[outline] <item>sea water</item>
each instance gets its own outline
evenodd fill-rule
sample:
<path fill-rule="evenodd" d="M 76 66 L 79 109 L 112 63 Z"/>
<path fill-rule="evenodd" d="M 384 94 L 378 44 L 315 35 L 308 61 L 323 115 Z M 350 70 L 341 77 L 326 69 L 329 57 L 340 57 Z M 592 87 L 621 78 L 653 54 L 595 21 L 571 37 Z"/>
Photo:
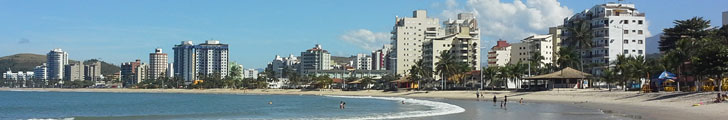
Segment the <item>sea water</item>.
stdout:
<path fill-rule="evenodd" d="M 598 110 L 559 104 L 533 103 L 521 104 L 511 103 L 504 109 L 485 101 L 435 99 L 417 99 L 393 97 L 343 96 L 291 95 L 207 94 L 155 93 L 109 93 L 87 92 L 51 92 L 29 91 L 0 91 L 0 119 L 141 119 L 147 120 L 154 119 L 307 119 L 410 119 L 414 120 L 427 119 L 492 119 L 552 119 L 556 120 L 569 119 L 623 119 L 602 113 Z M 340 102 L 346 102 L 345 109 L 339 109 Z"/>
<path fill-rule="evenodd" d="M 413 117 L 420 117 L 440 115 L 462 112 L 466 110 L 457 106 L 445 103 L 403 98 L 379 97 L 320 96 L 304 95 L 247 95 L 225 94 L 189 94 L 167 93 L 108 93 L 86 92 L 40 92 L 18 91 L 0 91 L 0 119 L 65 119 L 69 118 L 76 119 L 397 119 Z M 340 102 L 346 102 L 345 109 L 339 109 Z M 402 100 L 409 104 L 401 104 Z"/>

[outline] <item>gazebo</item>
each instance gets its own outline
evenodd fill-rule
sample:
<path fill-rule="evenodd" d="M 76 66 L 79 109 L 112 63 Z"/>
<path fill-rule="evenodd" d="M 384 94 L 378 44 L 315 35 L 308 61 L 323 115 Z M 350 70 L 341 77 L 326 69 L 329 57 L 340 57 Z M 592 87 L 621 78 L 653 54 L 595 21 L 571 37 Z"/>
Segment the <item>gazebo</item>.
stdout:
<path fill-rule="evenodd" d="M 543 89 L 548 90 L 555 88 L 579 88 L 579 80 L 588 78 L 592 74 L 585 73 L 578 70 L 568 67 L 561 70 L 552 73 L 535 76 L 529 77 L 523 79 L 530 80 L 523 85 L 528 87 L 528 89 L 535 90 L 539 90 Z"/>
<path fill-rule="evenodd" d="M 406 77 L 401 77 L 401 78 L 397 80 L 391 81 L 391 83 L 395 84 L 396 88 L 418 88 L 419 86 L 416 82 L 410 81 L 408 76 L 404 76 Z"/>

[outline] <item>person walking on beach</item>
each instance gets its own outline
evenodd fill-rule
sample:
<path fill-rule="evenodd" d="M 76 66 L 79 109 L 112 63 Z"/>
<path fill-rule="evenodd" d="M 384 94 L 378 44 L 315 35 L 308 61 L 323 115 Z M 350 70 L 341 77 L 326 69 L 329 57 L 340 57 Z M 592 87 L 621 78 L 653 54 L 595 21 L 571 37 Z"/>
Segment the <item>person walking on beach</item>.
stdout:
<path fill-rule="evenodd" d="M 476 98 L 478 102 L 480 99 L 480 95 L 479 91 L 477 92 L 476 93 Z"/>

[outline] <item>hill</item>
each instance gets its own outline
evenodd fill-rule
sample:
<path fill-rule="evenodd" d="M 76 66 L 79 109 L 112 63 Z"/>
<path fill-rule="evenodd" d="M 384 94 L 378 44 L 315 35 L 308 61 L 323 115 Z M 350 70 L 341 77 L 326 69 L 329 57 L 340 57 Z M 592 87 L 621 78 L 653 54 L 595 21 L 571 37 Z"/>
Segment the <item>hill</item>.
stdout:
<path fill-rule="evenodd" d="M 20 53 L 22 54 L 17 54 L 8 56 L 0 57 L 0 71 L 4 72 L 9 69 L 15 72 L 16 71 L 31 71 L 37 66 L 41 65 L 42 63 L 46 63 L 47 60 L 45 55 L 34 54 L 26 53 Z M 109 75 L 119 71 L 120 70 L 119 66 L 118 66 L 101 61 L 102 66 L 101 68 L 102 74 L 107 75 Z M 92 59 L 90 60 L 84 61 L 84 64 L 94 62 L 99 60 Z M 75 60 L 69 60 L 69 62 L 78 62 Z"/>
<path fill-rule="evenodd" d="M 45 55 L 32 54 L 26 53 L 20 53 L 22 54 L 18 54 L 2 57 L 0 57 L 0 68 L 3 73 L 9 69 L 13 71 L 31 71 L 35 68 L 34 67 L 46 62 L 46 60 L 47 60 Z"/>
<path fill-rule="evenodd" d="M 357 57 L 356 56 L 346 57 L 335 56 L 331 56 L 331 60 L 333 61 L 337 64 L 348 64 L 350 60 L 351 61 L 353 60 Z"/>
<path fill-rule="evenodd" d="M 659 53 L 660 52 L 658 48 L 659 44 L 660 36 L 662 36 L 663 33 L 660 33 L 646 38 L 646 54 L 657 53 Z"/>

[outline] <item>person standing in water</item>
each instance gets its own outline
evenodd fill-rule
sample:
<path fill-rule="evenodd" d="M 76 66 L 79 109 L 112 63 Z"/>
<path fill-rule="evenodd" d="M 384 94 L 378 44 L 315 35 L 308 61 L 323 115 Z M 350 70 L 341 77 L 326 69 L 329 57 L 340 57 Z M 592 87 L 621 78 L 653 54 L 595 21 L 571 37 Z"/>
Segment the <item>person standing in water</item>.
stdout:
<path fill-rule="evenodd" d="M 523 98 L 520 98 L 519 103 L 522 104 L 523 104 Z"/>
<path fill-rule="evenodd" d="M 344 102 L 342 101 L 340 101 L 340 109 L 344 109 Z"/>

